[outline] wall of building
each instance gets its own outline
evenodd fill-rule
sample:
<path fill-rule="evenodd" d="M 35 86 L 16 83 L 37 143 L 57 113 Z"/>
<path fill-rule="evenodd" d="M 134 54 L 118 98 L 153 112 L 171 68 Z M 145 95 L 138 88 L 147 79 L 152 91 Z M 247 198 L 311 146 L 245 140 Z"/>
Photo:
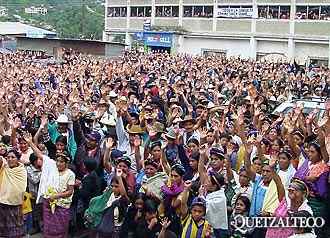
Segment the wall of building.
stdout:
<path fill-rule="evenodd" d="M 194 55 L 198 55 L 202 54 L 204 50 L 208 50 L 221 51 L 225 52 L 227 56 L 237 56 L 239 55 L 245 58 L 248 58 L 250 54 L 250 44 L 248 39 L 235 40 L 233 39 L 215 39 L 196 37 L 186 37 L 185 35 L 183 42 L 182 49 L 180 53 L 188 53 Z"/>

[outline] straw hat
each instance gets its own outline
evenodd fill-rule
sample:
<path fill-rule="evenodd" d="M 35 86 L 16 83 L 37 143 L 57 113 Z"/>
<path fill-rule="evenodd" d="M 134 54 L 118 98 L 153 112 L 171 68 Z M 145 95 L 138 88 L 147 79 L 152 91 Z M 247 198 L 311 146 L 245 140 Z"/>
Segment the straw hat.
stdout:
<path fill-rule="evenodd" d="M 145 131 L 138 125 L 128 125 L 127 128 L 128 133 L 131 134 L 141 134 Z"/>

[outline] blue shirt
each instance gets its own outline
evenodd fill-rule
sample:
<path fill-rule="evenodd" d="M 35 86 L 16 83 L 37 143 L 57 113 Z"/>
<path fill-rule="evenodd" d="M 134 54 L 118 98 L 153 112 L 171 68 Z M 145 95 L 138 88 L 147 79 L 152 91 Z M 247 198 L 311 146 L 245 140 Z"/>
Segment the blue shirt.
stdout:
<path fill-rule="evenodd" d="M 255 180 L 253 185 L 253 189 L 251 201 L 251 206 L 249 215 L 253 217 L 260 215 L 262 210 L 264 199 L 267 191 L 267 187 L 263 185 L 263 180 L 261 175 L 256 175 Z"/>

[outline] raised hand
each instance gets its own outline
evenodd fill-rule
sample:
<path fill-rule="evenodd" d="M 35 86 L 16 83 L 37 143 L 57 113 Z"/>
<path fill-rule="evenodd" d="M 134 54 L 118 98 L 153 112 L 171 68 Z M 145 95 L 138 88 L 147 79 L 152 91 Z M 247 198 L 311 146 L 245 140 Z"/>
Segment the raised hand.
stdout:
<path fill-rule="evenodd" d="M 19 117 L 17 117 L 14 119 L 13 126 L 16 130 L 17 129 L 20 128 L 22 123 Z"/>
<path fill-rule="evenodd" d="M 121 169 L 117 169 L 116 171 L 116 175 L 119 177 L 121 177 L 123 175 L 123 171 Z"/>
<path fill-rule="evenodd" d="M 200 132 L 200 137 L 202 138 L 206 138 L 207 136 L 208 130 L 204 127 Z"/>
<path fill-rule="evenodd" d="M 23 138 L 26 142 L 31 143 L 33 140 L 33 138 L 31 134 L 27 132 L 26 131 L 23 135 Z"/>
<path fill-rule="evenodd" d="M 41 119 L 41 123 L 40 126 L 44 128 L 45 128 L 48 123 L 48 117 L 46 115 L 42 115 Z"/>
<path fill-rule="evenodd" d="M 113 138 L 109 137 L 108 139 L 107 137 L 106 143 L 107 144 L 105 144 L 107 149 L 111 149 L 113 147 L 114 143 Z"/>
<path fill-rule="evenodd" d="M 170 226 L 171 222 L 166 216 L 164 219 L 163 218 L 160 224 L 162 225 L 163 230 L 165 230 Z"/>
<path fill-rule="evenodd" d="M 205 155 L 207 150 L 206 145 L 207 144 L 205 144 L 201 146 L 199 152 L 200 150 L 200 154 L 202 155 Z"/>

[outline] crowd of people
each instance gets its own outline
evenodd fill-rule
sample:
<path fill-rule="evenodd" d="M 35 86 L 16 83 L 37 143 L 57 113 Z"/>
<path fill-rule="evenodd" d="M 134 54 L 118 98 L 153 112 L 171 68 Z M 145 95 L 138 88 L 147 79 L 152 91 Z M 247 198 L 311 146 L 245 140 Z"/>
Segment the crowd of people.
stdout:
<path fill-rule="evenodd" d="M 284 62 L 260 62 L 238 58 L 204 57 L 153 52 L 147 53 L 127 51 L 117 60 L 100 60 L 68 50 L 60 63 L 42 64 L 34 60 L 34 56 L 20 52 L 0 56 L 0 135 L 0 237 L 21 237 L 41 231 L 45 238 L 61 238 L 80 233 L 86 237 L 155 238 L 175 237 L 190 238 L 249 237 L 260 238 L 267 237 L 296 238 L 329 237 L 329 200 L 330 100 L 325 101 L 325 111 L 320 118 L 320 108 L 305 115 L 303 104 L 295 104 L 289 113 L 272 115 L 271 101 L 279 103 L 296 98 L 317 96 L 327 98 L 330 94 L 330 70 L 325 67 L 306 67 Z M 283 227 L 255 226 L 244 223 L 244 219 L 261 217 L 300 218 L 318 217 L 324 219 L 324 226 L 312 227 L 301 225 Z"/>

